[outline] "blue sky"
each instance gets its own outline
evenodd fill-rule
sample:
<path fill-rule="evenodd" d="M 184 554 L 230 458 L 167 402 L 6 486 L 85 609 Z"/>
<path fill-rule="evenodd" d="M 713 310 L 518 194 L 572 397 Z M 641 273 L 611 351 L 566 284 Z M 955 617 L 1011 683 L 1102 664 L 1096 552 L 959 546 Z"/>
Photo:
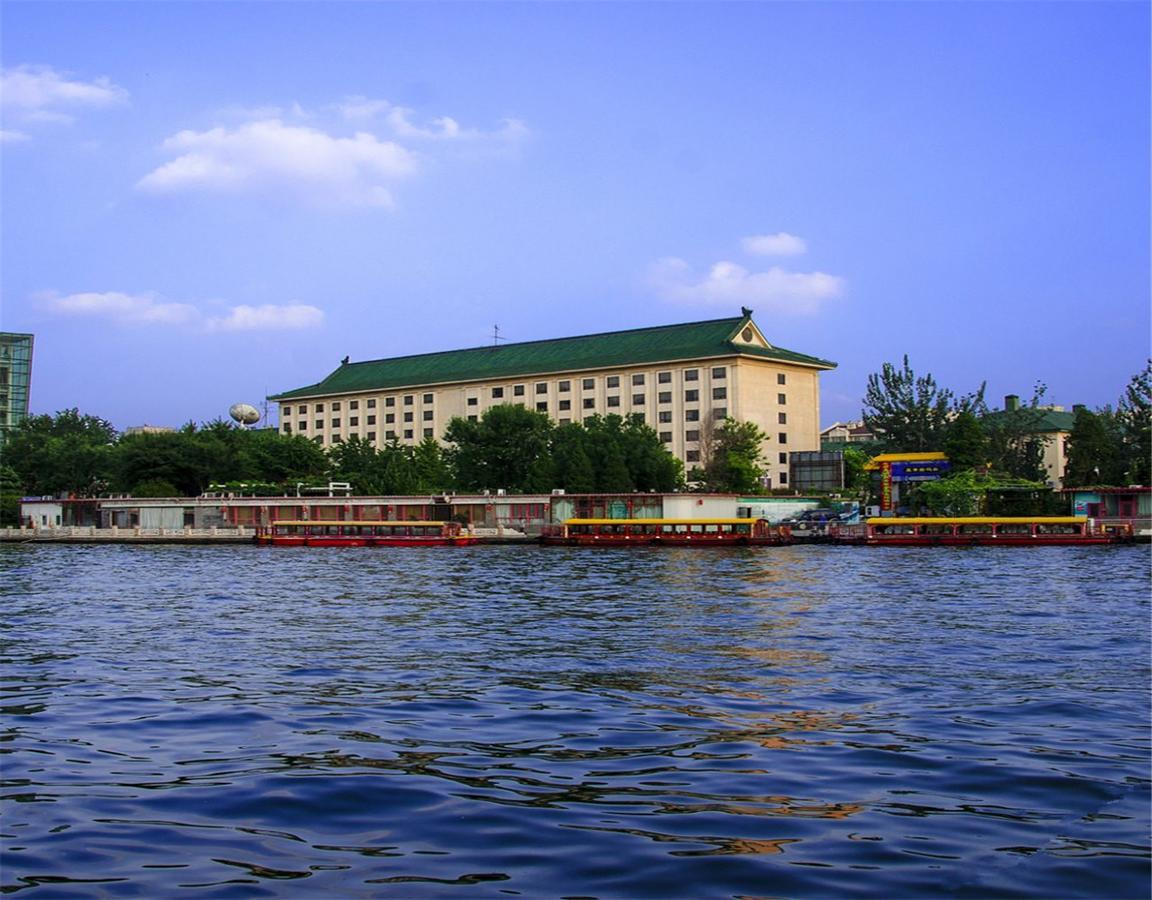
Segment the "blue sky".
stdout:
<path fill-rule="evenodd" d="M 868 374 L 908 353 L 914 369 L 963 394 L 986 382 L 991 400 L 1045 383 L 1051 403 L 1112 404 L 1149 355 L 1149 5 L 1145 3 L 47 3 L 5 2 L 2 11 L 2 329 L 36 333 L 33 412 L 77 407 L 123 426 L 212 420 L 232 405 L 318 381 L 340 362 L 490 344 L 494 325 L 512 342 L 737 315 L 746 305 L 774 344 L 839 362 L 823 379 L 823 423 L 857 418 Z"/>

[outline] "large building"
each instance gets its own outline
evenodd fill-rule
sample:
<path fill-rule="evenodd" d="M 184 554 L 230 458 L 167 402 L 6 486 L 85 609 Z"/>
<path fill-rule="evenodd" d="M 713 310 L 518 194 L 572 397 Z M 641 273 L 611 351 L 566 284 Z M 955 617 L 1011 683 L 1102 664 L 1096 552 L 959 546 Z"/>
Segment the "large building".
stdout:
<path fill-rule="evenodd" d="M 477 419 L 490 407 L 512 403 L 542 412 L 561 425 L 594 415 L 640 415 L 657 431 L 669 450 L 690 468 L 705 458 L 711 429 L 728 417 L 756 423 L 770 436 L 764 449 L 768 487 L 787 487 L 790 452 L 819 450 L 819 373 L 835 367 L 833 362 L 772 346 L 752 319 L 752 310 L 744 309 L 741 316 L 700 322 L 358 362 L 345 361 L 321 382 L 268 397 L 279 404 L 280 431 L 310 437 L 327 446 L 357 435 L 379 446 L 392 440 L 413 444 L 427 437 L 440 438 L 452 417 Z"/>
<path fill-rule="evenodd" d="M 0 447 L 4 444 L 11 433 L 27 415 L 29 402 L 33 345 L 34 337 L 30 334 L 0 332 Z"/>

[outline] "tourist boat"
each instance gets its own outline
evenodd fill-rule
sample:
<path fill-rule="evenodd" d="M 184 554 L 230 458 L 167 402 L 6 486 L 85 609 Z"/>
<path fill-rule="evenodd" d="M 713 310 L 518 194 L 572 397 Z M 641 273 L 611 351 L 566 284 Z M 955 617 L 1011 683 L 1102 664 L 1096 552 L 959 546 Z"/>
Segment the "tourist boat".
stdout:
<path fill-rule="evenodd" d="M 566 520 L 562 525 L 548 531 L 541 537 L 542 543 L 551 545 L 619 547 L 624 546 L 676 546 L 709 547 L 751 545 L 777 545 L 791 542 L 789 528 L 774 526 L 764 519 L 736 518 L 710 519 L 596 519 L 574 518 Z"/>
<path fill-rule="evenodd" d="M 279 546 L 343 547 L 368 547 L 461 546 L 477 543 L 477 536 L 464 532 L 459 523 L 448 521 L 348 521 L 280 520 L 257 529 L 256 543 Z"/>
<path fill-rule="evenodd" d="M 832 542 L 881 546 L 1031 546 L 1108 544 L 1132 539 L 1131 528 L 1111 526 L 1105 529 L 1086 517 L 907 517 L 871 518 L 861 525 L 838 527 L 829 532 Z"/>

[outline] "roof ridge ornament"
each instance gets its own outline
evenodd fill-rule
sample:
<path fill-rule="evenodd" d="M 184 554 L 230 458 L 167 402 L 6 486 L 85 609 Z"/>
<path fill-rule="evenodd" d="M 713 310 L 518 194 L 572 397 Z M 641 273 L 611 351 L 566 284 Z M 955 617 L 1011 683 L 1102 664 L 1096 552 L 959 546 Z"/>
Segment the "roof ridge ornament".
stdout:
<path fill-rule="evenodd" d="M 751 318 L 753 314 L 753 310 L 750 308 L 741 306 L 741 310 L 743 317 L 747 318 Z"/>

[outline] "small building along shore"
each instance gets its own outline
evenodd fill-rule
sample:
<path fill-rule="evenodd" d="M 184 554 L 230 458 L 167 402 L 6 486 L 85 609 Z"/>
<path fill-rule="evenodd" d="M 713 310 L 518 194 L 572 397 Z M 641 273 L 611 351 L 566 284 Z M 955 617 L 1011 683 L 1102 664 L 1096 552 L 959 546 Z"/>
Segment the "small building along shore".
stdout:
<path fill-rule="evenodd" d="M 689 468 L 703 461 L 711 429 L 728 417 L 758 425 L 769 437 L 764 446 L 765 488 L 789 488 L 789 456 L 796 451 L 820 451 L 820 373 L 836 367 L 834 362 L 774 346 L 752 319 L 752 310 L 743 308 L 740 317 L 357 362 L 347 360 L 318 383 L 272 395 L 268 399 L 278 404 L 280 432 L 311 437 L 325 447 L 357 436 L 378 447 L 392 441 L 410 445 L 429 437 L 440 439 L 453 417 L 476 420 L 490 407 L 514 403 L 545 414 L 557 424 L 578 423 L 593 415 L 638 415 L 658 433 L 666 448 Z"/>

